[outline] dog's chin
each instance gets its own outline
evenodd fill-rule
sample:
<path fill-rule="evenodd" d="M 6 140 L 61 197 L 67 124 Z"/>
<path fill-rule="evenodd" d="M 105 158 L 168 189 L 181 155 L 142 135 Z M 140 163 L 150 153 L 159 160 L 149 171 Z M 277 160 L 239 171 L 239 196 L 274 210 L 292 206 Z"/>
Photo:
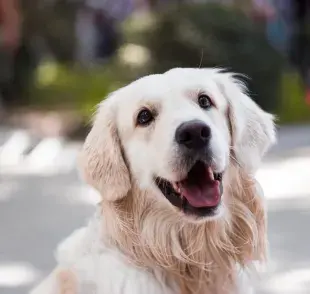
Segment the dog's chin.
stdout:
<path fill-rule="evenodd" d="M 191 168 L 184 179 L 172 182 L 161 177 L 155 177 L 155 182 L 158 188 L 170 203 L 178 209 L 184 214 L 194 219 L 198 219 L 213 218 L 220 214 L 221 198 L 223 191 L 222 179 L 223 173 L 213 173 L 211 166 L 201 161 L 197 161 Z"/>

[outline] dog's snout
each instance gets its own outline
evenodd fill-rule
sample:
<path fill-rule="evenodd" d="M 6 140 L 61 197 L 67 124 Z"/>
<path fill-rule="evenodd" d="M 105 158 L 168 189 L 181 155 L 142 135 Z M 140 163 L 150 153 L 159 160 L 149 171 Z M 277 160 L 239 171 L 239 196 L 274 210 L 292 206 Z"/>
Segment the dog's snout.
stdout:
<path fill-rule="evenodd" d="M 194 121 L 185 122 L 180 125 L 177 129 L 176 131 L 175 138 L 177 143 L 184 146 L 189 149 L 195 150 L 200 149 L 206 147 L 209 143 L 211 136 L 211 131 L 210 127 L 203 122 L 198 120 L 192 120 Z"/>

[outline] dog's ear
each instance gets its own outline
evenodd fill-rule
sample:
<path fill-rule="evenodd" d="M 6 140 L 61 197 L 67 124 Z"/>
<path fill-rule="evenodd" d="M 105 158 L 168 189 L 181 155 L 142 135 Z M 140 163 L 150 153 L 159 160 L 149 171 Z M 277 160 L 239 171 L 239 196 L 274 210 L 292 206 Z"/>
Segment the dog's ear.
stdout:
<path fill-rule="evenodd" d="M 227 115 L 231 128 L 231 135 L 232 139 L 231 143 L 232 147 L 233 155 L 242 168 L 249 172 L 255 172 L 265 152 L 276 142 L 276 138 L 274 120 L 274 116 L 262 110 L 246 93 L 246 88 L 243 83 L 231 74 L 229 73 L 219 73 L 219 83 L 221 90 L 228 102 L 228 111 Z"/>
<path fill-rule="evenodd" d="M 114 201 L 120 199 L 126 195 L 130 189 L 131 185 L 129 172 L 124 160 L 121 147 L 121 144 L 116 124 L 116 113 L 115 104 L 113 100 L 115 94 L 113 94 L 99 105 L 97 113 L 94 117 L 93 126 L 85 141 L 80 158 L 81 171 L 83 176 L 87 183 L 91 185 L 99 191 L 103 198 L 110 201 Z"/>

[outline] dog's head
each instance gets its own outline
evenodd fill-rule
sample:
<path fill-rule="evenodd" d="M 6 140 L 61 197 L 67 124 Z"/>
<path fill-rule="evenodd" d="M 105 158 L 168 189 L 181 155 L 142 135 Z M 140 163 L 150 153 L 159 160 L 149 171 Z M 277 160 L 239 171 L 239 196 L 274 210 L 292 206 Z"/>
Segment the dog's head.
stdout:
<path fill-rule="evenodd" d="M 248 174 L 254 173 L 264 153 L 275 140 L 273 117 L 261 109 L 247 96 L 241 83 L 231 74 L 212 69 L 173 69 L 163 74 L 147 76 L 113 93 L 99 106 L 92 129 L 86 140 L 82 156 L 83 171 L 87 182 L 97 188 L 106 201 L 116 201 L 126 196 L 133 186 L 137 186 L 140 190 L 147 191 L 146 197 L 152 197 L 191 218 L 200 219 L 217 216 L 221 212 L 223 191 L 228 184 L 229 178 L 226 174 L 229 166 L 235 163 Z"/>

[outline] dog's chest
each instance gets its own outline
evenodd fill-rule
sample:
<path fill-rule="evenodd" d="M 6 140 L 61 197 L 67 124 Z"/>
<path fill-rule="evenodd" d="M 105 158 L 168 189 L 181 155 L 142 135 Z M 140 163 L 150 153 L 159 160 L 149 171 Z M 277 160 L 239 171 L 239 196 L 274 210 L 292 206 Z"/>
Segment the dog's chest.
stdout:
<path fill-rule="evenodd" d="M 123 257 L 114 252 L 114 253 L 109 252 L 108 254 L 104 253 L 99 255 L 85 258 L 76 263 L 74 268 L 79 284 L 79 294 L 107 294 L 105 293 L 122 294 L 193 294 L 191 292 L 181 286 L 180 283 L 175 283 L 174 279 L 169 279 L 160 271 L 151 272 L 135 266 L 124 261 Z M 195 294 L 251 294 L 248 282 L 244 278 L 243 274 L 238 280 L 237 289 L 228 288 L 224 289 L 220 284 L 214 288 L 207 284 L 202 283 L 200 290 L 195 292 Z"/>
<path fill-rule="evenodd" d="M 138 268 L 123 261 L 121 257 L 114 253 L 105 254 L 104 253 L 99 255 L 82 259 L 75 264 L 74 268 L 79 284 L 79 294 L 104 294 L 108 293 L 119 294 L 169 294 L 178 294 L 179 291 L 168 286 L 160 276 L 157 276 L 143 269 Z"/>
<path fill-rule="evenodd" d="M 114 249 L 105 246 L 102 241 L 96 222 L 92 222 L 89 226 L 76 231 L 62 243 L 58 249 L 57 256 L 59 267 L 71 270 L 76 277 L 78 292 L 77 294 L 104 294 L 108 293 L 115 294 L 180 294 L 178 290 L 174 289 L 166 284 L 167 280 L 163 274 L 159 272 L 150 272 L 142 268 L 137 267 L 127 261 L 127 257 Z"/>
<path fill-rule="evenodd" d="M 145 269 L 138 267 L 129 262 L 125 256 L 115 249 L 105 246 L 102 241 L 100 229 L 100 223 L 95 219 L 89 226 L 79 230 L 71 235 L 58 249 L 58 261 L 60 267 L 68 269 L 74 273 L 76 277 L 78 292 L 77 294 L 107 294 L 105 293 L 118 294 L 191 294 L 187 291 L 182 289 L 181 282 L 171 277 L 168 278 L 164 271 L 158 270 L 149 271 Z M 232 293 L 220 291 L 214 289 L 210 292 L 207 285 L 202 285 L 202 291 L 194 294 L 249 294 L 248 290 L 237 291 L 237 293 Z M 242 283 L 245 287 L 247 283 Z"/>

